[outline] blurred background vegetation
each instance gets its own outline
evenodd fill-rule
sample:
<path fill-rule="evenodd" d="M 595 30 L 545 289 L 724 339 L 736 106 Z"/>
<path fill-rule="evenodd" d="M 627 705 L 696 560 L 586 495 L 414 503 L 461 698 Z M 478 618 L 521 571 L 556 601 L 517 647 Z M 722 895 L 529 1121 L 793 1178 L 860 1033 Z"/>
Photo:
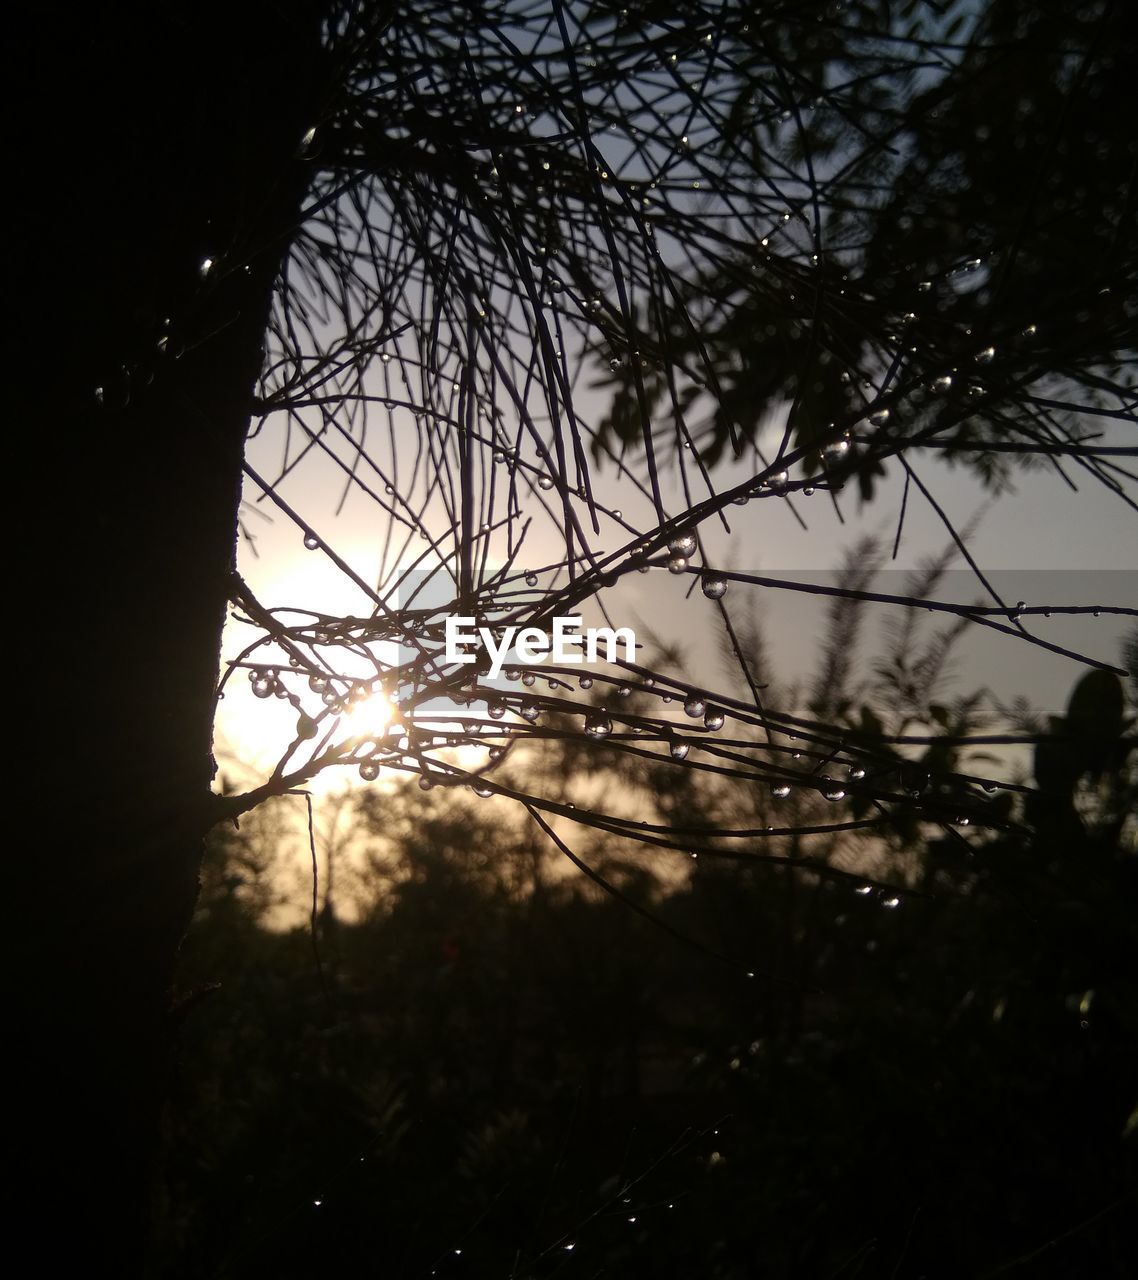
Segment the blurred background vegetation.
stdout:
<path fill-rule="evenodd" d="M 915 801 L 888 829 L 807 833 L 811 825 L 858 818 L 866 792 L 832 802 L 815 790 L 720 786 L 717 775 L 551 734 L 540 753 L 502 766 L 561 780 L 561 799 L 621 795 L 675 834 L 675 855 L 577 829 L 573 846 L 597 879 L 579 874 L 514 807 L 461 790 L 396 785 L 345 791 L 317 830 L 322 869 L 309 926 L 273 926 L 290 881 L 282 864 L 284 797 L 213 836 L 197 919 L 182 952 L 184 1034 L 171 1106 L 155 1272 L 164 1277 L 391 1275 L 812 1277 L 1129 1276 L 1138 1127 L 1135 688 L 1102 671 L 1082 677 L 1056 715 L 1002 709 L 984 691 L 955 694 L 946 676 L 954 639 L 922 622 L 903 627 L 869 662 L 849 600 L 836 600 L 814 674 L 797 689 L 769 687 L 768 701 L 809 708 L 872 737 L 938 724 L 932 743 L 896 756 L 898 776 Z M 981 836 L 935 818 L 939 790 L 974 763 L 953 741 L 998 726 L 1034 730 L 1040 739 L 1019 778 L 984 792 L 997 818 Z M 715 857 L 715 828 L 752 828 L 767 837 Z M 748 632 L 751 669 L 764 678 L 761 623 Z"/>

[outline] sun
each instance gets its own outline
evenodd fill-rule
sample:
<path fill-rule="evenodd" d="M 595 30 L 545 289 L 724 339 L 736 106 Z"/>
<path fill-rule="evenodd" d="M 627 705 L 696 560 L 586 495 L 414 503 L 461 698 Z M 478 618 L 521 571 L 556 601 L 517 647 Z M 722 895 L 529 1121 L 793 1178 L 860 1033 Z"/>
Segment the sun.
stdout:
<path fill-rule="evenodd" d="M 229 772 L 237 771 L 242 777 L 268 776 L 289 746 L 297 741 L 297 709 L 286 699 L 256 698 L 244 680 L 234 682 L 219 706 L 215 723 L 215 749 Z M 388 729 L 397 719 L 396 708 L 384 693 L 377 689 L 351 702 L 336 714 L 326 713 L 319 721 L 319 737 L 333 729 L 326 748 L 342 748 L 346 754 L 366 758 L 368 740 L 382 741 Z M 318 790 L 341 786 L 348 771 L 337 767 L 327 767 L 305 785 Z M 293 763 L 299 763 L 301 757 L 293 757 Z"/>
<path fill-rule="evenodd" d="M 388 728 L 396 720 L 396 708 L 382 692 L 375 691 L 356 701 L 338 715 L 335 730 L 330 740 L 329 746 L 339 746 L 355 755 L 357 762 L 350 767 L 330 766 L 323 769 L 305 783 L 305 788 L 319 795 L 341 791 L 364 782 L 358 772 L 358 761 L 367 760 L 369 742 L 381 743 Z"/>
<path fill-rule="evenodd" d="M 340 715 L 338 728 L 334 736 L 336 742 L 358 739 L 381 738 L 395 718 L 395 708 L 386 695 L 376 690 L 357 701 Z"/>

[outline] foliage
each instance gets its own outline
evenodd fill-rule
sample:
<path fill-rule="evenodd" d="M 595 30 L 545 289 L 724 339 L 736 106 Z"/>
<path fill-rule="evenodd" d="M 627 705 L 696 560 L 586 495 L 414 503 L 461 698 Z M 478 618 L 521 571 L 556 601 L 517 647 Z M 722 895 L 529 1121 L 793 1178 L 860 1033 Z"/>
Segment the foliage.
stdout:
<path fill-rule="evenodd" d="M 1058 776 L 1039 754 L 1023 834 L 990 840 L 966 857 L 951 837 L 915 826 L 899 854 L 912 879 L 902 903 L 865 885 L 758 860 L 727 864 L 701 857 L 687 877 L 624 884 L 672 938 L 583 880 L 558 875 L 539 831 L 520 834 L 502 804 L 410 789 L 360 793 L 359 842 L 392 850 L 390 889 L 355 923 L 322 921 L 322 977 L 303 934 L 267 932 L 245 908 L 221 912 L 208 894 L 188 944 L 184 981 L 225 973 L 223 988 L 196 1008 L 174 1105 L 161 1276 L 295 1276 L 384 1264 L 393 1274 L 564 1275 L 577 1268 L 626 1275 L 828 1275 L 849 1264 L 862 1275 L 983 1274 L 1030 1259 L 1032 1276 L 1127 1275 L 1124 1207 L 1135 1180 L 1132 1116 L 1138 1029 L 1132 968 L 1134 859 L 1120 847 L 1120 823 L 1075 815 L 1073 770 Z M 1091 676 L 1074 690 L 1066 719 L 1081 768 L 1109 794 L 1132 785 L 1133 708 L 1120 717 L 1106 680 Z M 698 808 L 724 803 L 688 772 L 686 798 L 661 796 L 661 811 L 678 831 Z M 214 860 L 245 856 L 231 835 L 218 835 Z M 208 879 L 227 903 L 225 876 Z M 840 837 L 829 856 L 848 862 Z"/>

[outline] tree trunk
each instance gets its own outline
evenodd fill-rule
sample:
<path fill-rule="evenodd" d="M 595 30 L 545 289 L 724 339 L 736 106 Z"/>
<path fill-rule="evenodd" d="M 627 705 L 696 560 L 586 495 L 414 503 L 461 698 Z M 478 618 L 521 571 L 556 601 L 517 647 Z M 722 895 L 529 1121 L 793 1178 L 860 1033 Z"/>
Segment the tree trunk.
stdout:
<path fill-rule="evenodd" d="M 15 196 L 24 215 L 8 254 L 17 271 L 14 314 L 24 348 L 8 375 L 16 390 L 5 447 L 17 518 L 10 526 L 10 728 L 18 763 L 10 792 L 17 889 L 7 908 L 15 923 L 15 1059 L 26 1082 L 17 1095 L 17 1176 L 36 1214 L 52 1226 L 35 1251 L 53 1275 L 63 1257 L 113 1263 L 116 1277 L 144 1268 L 151 1175 L 171 1028 L 169 991 L 176 950 L 195 903 L 201 838 L 209 823 L 213 694 L 235 536 L 244 440 L 276 275 L 310 175 L 297 150 L 321 93 L 319 8 L 187 3 L 80 11 L 69 28 L 50 7 L 29 6 L 19 19 L 9 80 L 18 87 Z"/>

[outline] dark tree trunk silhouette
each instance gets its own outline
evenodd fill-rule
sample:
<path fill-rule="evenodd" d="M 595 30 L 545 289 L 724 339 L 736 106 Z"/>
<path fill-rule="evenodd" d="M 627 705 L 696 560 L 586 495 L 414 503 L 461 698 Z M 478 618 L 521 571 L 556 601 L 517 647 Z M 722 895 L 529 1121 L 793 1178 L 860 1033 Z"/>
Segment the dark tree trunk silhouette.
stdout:
<path fill-rule="evenodd" d="M 15 166 L 22 230 L 10 244 L 17 271 L 15 316 L 22 336 L 6 450 L 18 514 L 10 586 L 14 709 L 9 719 L 22 763 L 11 796 L 36 824 L 24 840 L 11 907 L 29 965 L 15 972 L 17 1056 L 30 1086 L 19 1093 L 18 1177 L 38 1213 L 56 1224 L 46 1255 L 112 1260 L 119 1276 L 142 1265 L 152 1159 L 173 1020 L 169 988 L 175 954 L 196 898 L 201 838 L 210 823 L 212 697 L 235 538 L 244 442 L 276 273 L 308 179 L 300 150 L 320 72 L 319 7 L 195 3 L 53 18 L 48 10 L 28 9 L 14 44 L 20 115 Z"/>

